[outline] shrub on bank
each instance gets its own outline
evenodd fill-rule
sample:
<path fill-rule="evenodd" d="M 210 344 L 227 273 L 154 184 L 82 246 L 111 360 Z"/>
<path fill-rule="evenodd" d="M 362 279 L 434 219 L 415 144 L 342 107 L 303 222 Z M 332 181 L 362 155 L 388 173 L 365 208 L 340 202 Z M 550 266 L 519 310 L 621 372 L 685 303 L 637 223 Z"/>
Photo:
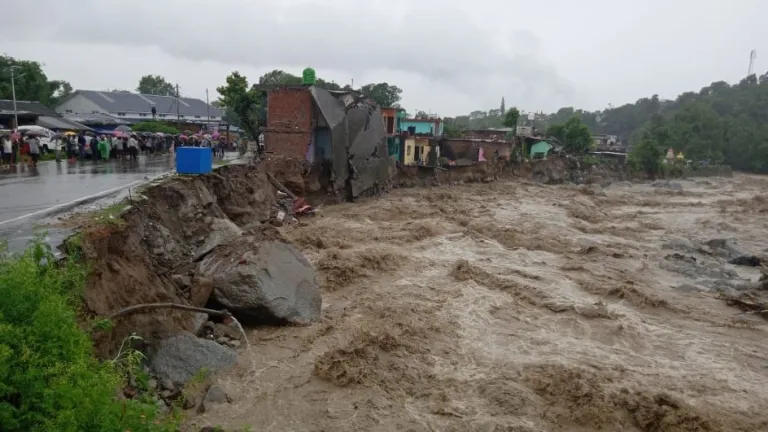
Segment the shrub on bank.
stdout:
<path fill-rule="evenodd" d="M 76 313 L 80 291 L 85 283 L 86 269 L 72 260 L 57 264 L 50 248 L 39 242 L 29 247 L 22 255 L 11 255 L 3 251 L 0 256 L 0 431 L 158 431 L 175 430 L 175 425 L 155 421 L 157 408 L 152 404 L 117 398 L 126 379 L 111 363 L 100 364 L 92 355 L 92 344 L 88 334 L 79 327 Z"/>

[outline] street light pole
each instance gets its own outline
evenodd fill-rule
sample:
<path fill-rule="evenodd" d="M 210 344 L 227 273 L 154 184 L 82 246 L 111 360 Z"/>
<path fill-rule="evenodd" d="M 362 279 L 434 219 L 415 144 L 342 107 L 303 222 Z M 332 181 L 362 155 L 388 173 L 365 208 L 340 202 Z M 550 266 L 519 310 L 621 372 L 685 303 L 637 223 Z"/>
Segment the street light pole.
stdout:
<path fill-rule="evenodd" d="M 11 74 L 12 93 L 13 103 L 14 114 L 15 128 L 13 129 L 18 130 L 19 123 L 18 122 L 18 113 L 16 99 L 15 88 L 14 69 L 18 67 L 19 66 L 11 66 L 9 67 Z"/>

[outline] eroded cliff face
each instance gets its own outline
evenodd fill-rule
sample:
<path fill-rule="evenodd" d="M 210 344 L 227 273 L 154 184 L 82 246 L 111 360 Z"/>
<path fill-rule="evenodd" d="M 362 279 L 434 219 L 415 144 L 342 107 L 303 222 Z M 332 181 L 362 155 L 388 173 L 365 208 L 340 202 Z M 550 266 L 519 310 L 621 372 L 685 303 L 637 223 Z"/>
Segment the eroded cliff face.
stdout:
<path fill-rule="evenodd" d="M 123 308 L 136 304 L 166 302 L 200 306 L 205 306 L 213 290 L 212 281 L 196 274 L 197 261 L 217 247 L 232 241 L 233 230 L 249 229 L 270 230 L 270 240 L 285 241 L 274 228 L 262 225 L 275 211 L 275 190 L 262 170 L 255 166 L 235 165 L 218 169 L 213 173 L 198 177 L 174 177 L 147 189 L 114 222 L 87 225 L 78 237 L 83 255 L 91 270 L 84 293 L 85 314 L 96 316 L 107 316 Z M 146 337 L 162 332 L 180 330 L 195 331 L 204 321 L 204 316 L 169 310 L 150 312 L 117 319 L 111 332 L 97 332 L 94 336 L 99 354 L 107 355 L 128 335 L 134 332 Z"/>

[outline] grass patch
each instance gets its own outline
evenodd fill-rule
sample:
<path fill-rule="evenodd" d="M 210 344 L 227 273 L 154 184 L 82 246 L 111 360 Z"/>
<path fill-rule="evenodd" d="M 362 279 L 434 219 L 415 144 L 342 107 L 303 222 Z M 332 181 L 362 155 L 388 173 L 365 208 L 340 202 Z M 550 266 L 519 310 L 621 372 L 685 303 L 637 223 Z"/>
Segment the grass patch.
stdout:
<path fill-rule="evenodd" d="M 109 224 L 123 225 L 126 222 L 118 216 L 130 206 L 128 203 L 120 202 L 111 205 L 94 212 L 92 216 L 93 221 Z"/>
<path fill-rule="evenodd" d="M 176 421 L 159 418 L 154 403 L 118 399 L 117 394 L 125 384 L 126 376 L 115 362 L 100 363 L 92 356 L 92 343 L 87 333 L 78 326 L 77 308 L 87 272 L 85 267 L 72 260 L 57 263 L 50 247 L 38 241 L 30 246 L 22 255 L 12 255 L 4 251 L 0 254 L 0 295 L 4 299 L 0 304 L 0 423 L 3 431 L 13 432 L 28 431 L 171 431 L 177 429 Z"/>

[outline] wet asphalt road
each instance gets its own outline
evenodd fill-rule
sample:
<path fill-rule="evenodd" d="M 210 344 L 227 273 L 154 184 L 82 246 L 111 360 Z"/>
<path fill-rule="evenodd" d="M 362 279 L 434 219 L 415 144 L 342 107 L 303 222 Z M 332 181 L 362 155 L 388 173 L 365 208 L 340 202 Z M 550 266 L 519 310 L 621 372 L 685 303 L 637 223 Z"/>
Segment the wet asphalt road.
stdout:
<path fill-rule="evenodd" d="M 116 194 L 127 187 L 135 186 L 148 179 L 174 170 L 173 160 L 168 154 L 155 156 L 141 156 L 138 161 L 121 161 L 99 162 L 86 161 L 70 163 L 65 161 L 58 163 L 54 161 L 40 162 L 37 168 L 17 166 L 11 169 L 5 168 L 0 171 L 0 239 L 7 241 L 12 251 L 18 251 L 33 237 L 36 227 L 42 224 L 45 218 L 76 206 L 82 200 L 112 191 Z M 49 229 L 52 245 L 65 234 Z"/>

